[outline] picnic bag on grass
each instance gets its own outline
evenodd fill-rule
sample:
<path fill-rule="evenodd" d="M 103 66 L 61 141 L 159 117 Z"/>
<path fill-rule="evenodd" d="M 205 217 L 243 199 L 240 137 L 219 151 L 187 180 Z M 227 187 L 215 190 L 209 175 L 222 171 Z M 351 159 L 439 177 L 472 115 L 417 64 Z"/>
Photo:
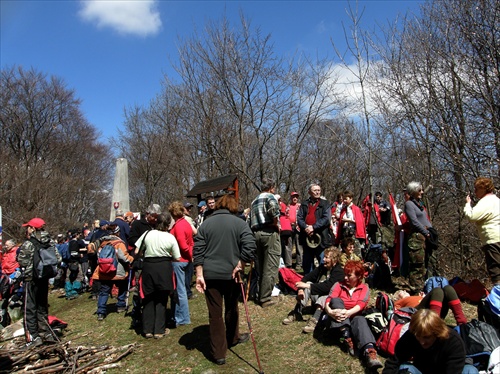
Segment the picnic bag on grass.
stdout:
<path fill-rule="evenodd" d="M 113 274 L 117 272 L 118 261 L 115 247 L 109 243 L 99 249 L 98 258 L 99 273 L 104 274 Z"/>
<path fill-rule="evenodd" d="M 464 342 L 466 350 L 466 357 L 471 358 L 478 370 L 483 370 L 487 368 L 491 353 L 498 347 L 500 346 L 500 333 L 492 326 L 487 323 L 474 319 L 467 323 L 454 328 L 459 334 Z"/>
<path fill-rule="evenodd" d="M 382 331 L 376 343 L 377 349 L 382 355 L 389 356 L 394 355 L 396 343 L 404 333 L 408 330 L 410 321 L 412 316 L 416 310 L 415 308 L 406 308 L 406 307 L 394 311 L 386 327 Z"/>

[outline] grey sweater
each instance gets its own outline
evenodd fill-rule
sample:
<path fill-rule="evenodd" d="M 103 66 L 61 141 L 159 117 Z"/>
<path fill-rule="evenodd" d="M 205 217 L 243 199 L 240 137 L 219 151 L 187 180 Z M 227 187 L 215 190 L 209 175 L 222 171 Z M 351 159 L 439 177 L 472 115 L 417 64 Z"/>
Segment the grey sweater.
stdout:
<path fill-rule="evenodd" d="M 240 218 L 232 214 L 227 209 L 221 209 L 215 211 L 208 220 L 205 220 L 199 229 L 195 239 L 193 254 L 193 263 L 195 267 L 200 265 L 203 266 L 203 274 L 205 279 L 212 280 L 230 280 L 232 276 L 232 272 L 240 259 L 247 263 L 254 259 L 256 248 L 256 243 L 255 238 L 247 223 Z"/>
<path fill-rule="evenodd" d="M 408 218 L 411 225 L 413 231 L 421 233 L 425 236 L 429 235 L 428 227 L 432 227 L 432 225 L 428 218 L 427 214 L 425 210 L 420 210 L 418 206 L 411 200 L 410 200 L 405 203 L 405 212 Z"/>

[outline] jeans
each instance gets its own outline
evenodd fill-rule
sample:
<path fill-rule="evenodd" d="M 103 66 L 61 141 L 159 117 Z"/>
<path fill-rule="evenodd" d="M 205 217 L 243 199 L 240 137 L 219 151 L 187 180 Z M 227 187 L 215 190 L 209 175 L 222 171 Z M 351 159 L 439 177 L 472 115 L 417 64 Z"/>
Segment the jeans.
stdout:
<path fill-rule="evenodd" d="M 410 364 L 401 364 L 399 368 L 399 373 L 421 374 L 422 374 L 420 370 L 419 370 L 414 366 Z M 478 370 L 472 365 L 466 364 L 463 369 L 462 373 L 460 374 L 477 374 Z"/>
<path fill-rule="evenodd" d="M 178 299 L 178 303 L 175 308 L 175 319 L 176 325 L 182 325 L 191 323 L 190 318 L 189 306 L 188 302 L 186 286 L 185 278 L 188 267 L 188 262 L 173 262 L 172 264 L 176 279 L 176 287 Z"/>
<path fill-rule="evenodd" d="M 128 283 L 127 278 L 123 280 L 101 280 L 98 299 L 97 314 L 107 315 L 107 300 L 114 284 L 118 287 L 118 294 L 116 306 L 118 308 L 126 308 L 126 300 L 125 302 L 127 291 Z"/>

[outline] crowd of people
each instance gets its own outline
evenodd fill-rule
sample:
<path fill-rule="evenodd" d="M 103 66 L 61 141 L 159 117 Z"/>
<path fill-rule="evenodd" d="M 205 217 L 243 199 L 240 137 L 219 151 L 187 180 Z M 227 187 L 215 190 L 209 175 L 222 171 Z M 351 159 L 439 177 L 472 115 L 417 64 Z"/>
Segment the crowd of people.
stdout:
<path fill-rule="evenodd" d="M 248 341 L 249 335 L 239 333 L 238 297 L 246 265 L 251 263 L 258 282 L 255 302 L 264 309 L 277 304 L 273 294 L 283 268 L 296 274 L 298 278 L 291 286 L 296 293 L 297 305 L 282 322 L 287 325 L 303 320 L 304 308 L 311 302 L 313 312 L 302 331 L 307 334 L 321 328 L 338 335 L 347 352 L 352 355 L 359 353 L 368 368 L 383 367 L 377 355 L 375 338 L 363 314 L 370 301 L 369 283 L 364 279 L 374 271 L 374 265 L 366 258 L 371 246 L 380 243 L 380 228 L 394 226 L 405 233 L 400 273 L 408 279 L 409 288 L 394 293 L 395 308 L 411 306 L 419 310 L 412 319 L 410 328 L 384 372 L 397 372 L 412 356 L 415 370 L 429 372 L 423 355 L 432 353 L 431 347 L 451 346 L 458 355 L 456 336 L 441 322 L 450 309 L 459 325 L 467 322 L 457 295 L 452 287 L 435 288 L 426 295 L 419 294 L 425 280 L 438 274 L 435 257 L 439 236 L 433 227 L 422 198 L 424 190 L 420 182 L 410 182 L 405 190 L 405 203 L 403 213 L 395 212 L 395 205 L 384 201 L 380 192 L 367 196 L 360 208 L 354 204 L 352 191 L 343 191 L 331 205 L 321 194 L 321 186 L 315 182 L 307 187 L 308 197 L 301 202 L 299 193 L 291 192 L 289 205 L 276 191 L 274 180 L 263 179 L 260 193 L 245 210 L 230 193 L 217 198 L 208 196 L 197 204 L 198 214 L 194 216 L 191 202 L 174 201 L 168 207 L 168 213 L 154 203 L 138 215 L 117 210 L 115 221 L 95 220 L 91 228 L 87 225 L 50 240 L 44 220 L 36 217 L 25 223 L 26 241 L 19 246 L 11 239 L 5 241 L 1 274 L 20 286 L 11 293 L 10 303 L 23 300 L 27 348 L 55 341 L 47 321 L 49 279 L 34 277 L 34 268 L 40 261 L 40 251 L 56 241 L 59 273 L 49 281 L 63 290 L 67 299 L 72 300 L 87 290 L 96 302 L 96 319 L 103 322 L 110 312 L 127 313 L 132 292 L 134 322 L 145 338 L 160 339 L 169 333 L 168 326 L 190 325 L 189 299 L 196 297 L 191 290 L 194 276 L 196 289 L 204 295 L 209 313 L 210 345 L 213 361 L 220 365 L 225 364 L 227 348 Z M 495 287 L 500 287 L 500 201 L 493 191 L 493 183 L 488 178 L 477 178 L 475 193 L 479 200 L 473 208 L 468 195 L 464 210 L 465 216 L 477 224 L 489 274 Z M 391 248 L 381 248 L 380 259 L 391 270 Z M 116 297 L 116 307 L 113 311 L 107 304 L 110 294 Z M 465 366 L 461 359 L 453 361 L 456 368 Z"/>

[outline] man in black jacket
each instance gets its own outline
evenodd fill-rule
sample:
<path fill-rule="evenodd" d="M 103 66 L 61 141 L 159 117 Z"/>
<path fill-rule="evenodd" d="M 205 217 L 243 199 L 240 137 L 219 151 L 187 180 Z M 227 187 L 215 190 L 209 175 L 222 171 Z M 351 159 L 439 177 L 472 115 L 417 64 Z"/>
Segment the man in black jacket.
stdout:
<path fill-rule="evenodd" d="M 303 320 L 302 311 L 311 299 L 314 305 L 320 296 L 327 296 L 332 286 L 337 282 L 341 282 L 344 278 L 344 273 L 343 268 L 339 262 L 341 252 L 331 246 L 324 251 L 324 263 L 320 264 L 317 268 L 302 278 L 296 285 L 298 289 L 297 299 L 297 303 L 295 307 L 282 322 L 286 326 L 296 321 Z M 317 323 L 311 316 L 303 331 L 304 333 L 312 332 Z"/>
<path fill-rule="evenodd" d="M 313 183 L 308 187 L 309 198 L 301 203 L 297 216 L 297 223 L 300 228 L 300 234 L 299 239 L 303 247 L 303 261 L 302 265 L 305 276 L 313 270 L 315 257 L 321 263 L 321 253 L 332 244 L 332 236 L 330 232 L 331 211 L 329 202 L 321 198 L 321 187 L 317 184 Z M 314 245 L 312 240 L 306 240 L 309 239 L 319 238 L 319 242 Z"/>

